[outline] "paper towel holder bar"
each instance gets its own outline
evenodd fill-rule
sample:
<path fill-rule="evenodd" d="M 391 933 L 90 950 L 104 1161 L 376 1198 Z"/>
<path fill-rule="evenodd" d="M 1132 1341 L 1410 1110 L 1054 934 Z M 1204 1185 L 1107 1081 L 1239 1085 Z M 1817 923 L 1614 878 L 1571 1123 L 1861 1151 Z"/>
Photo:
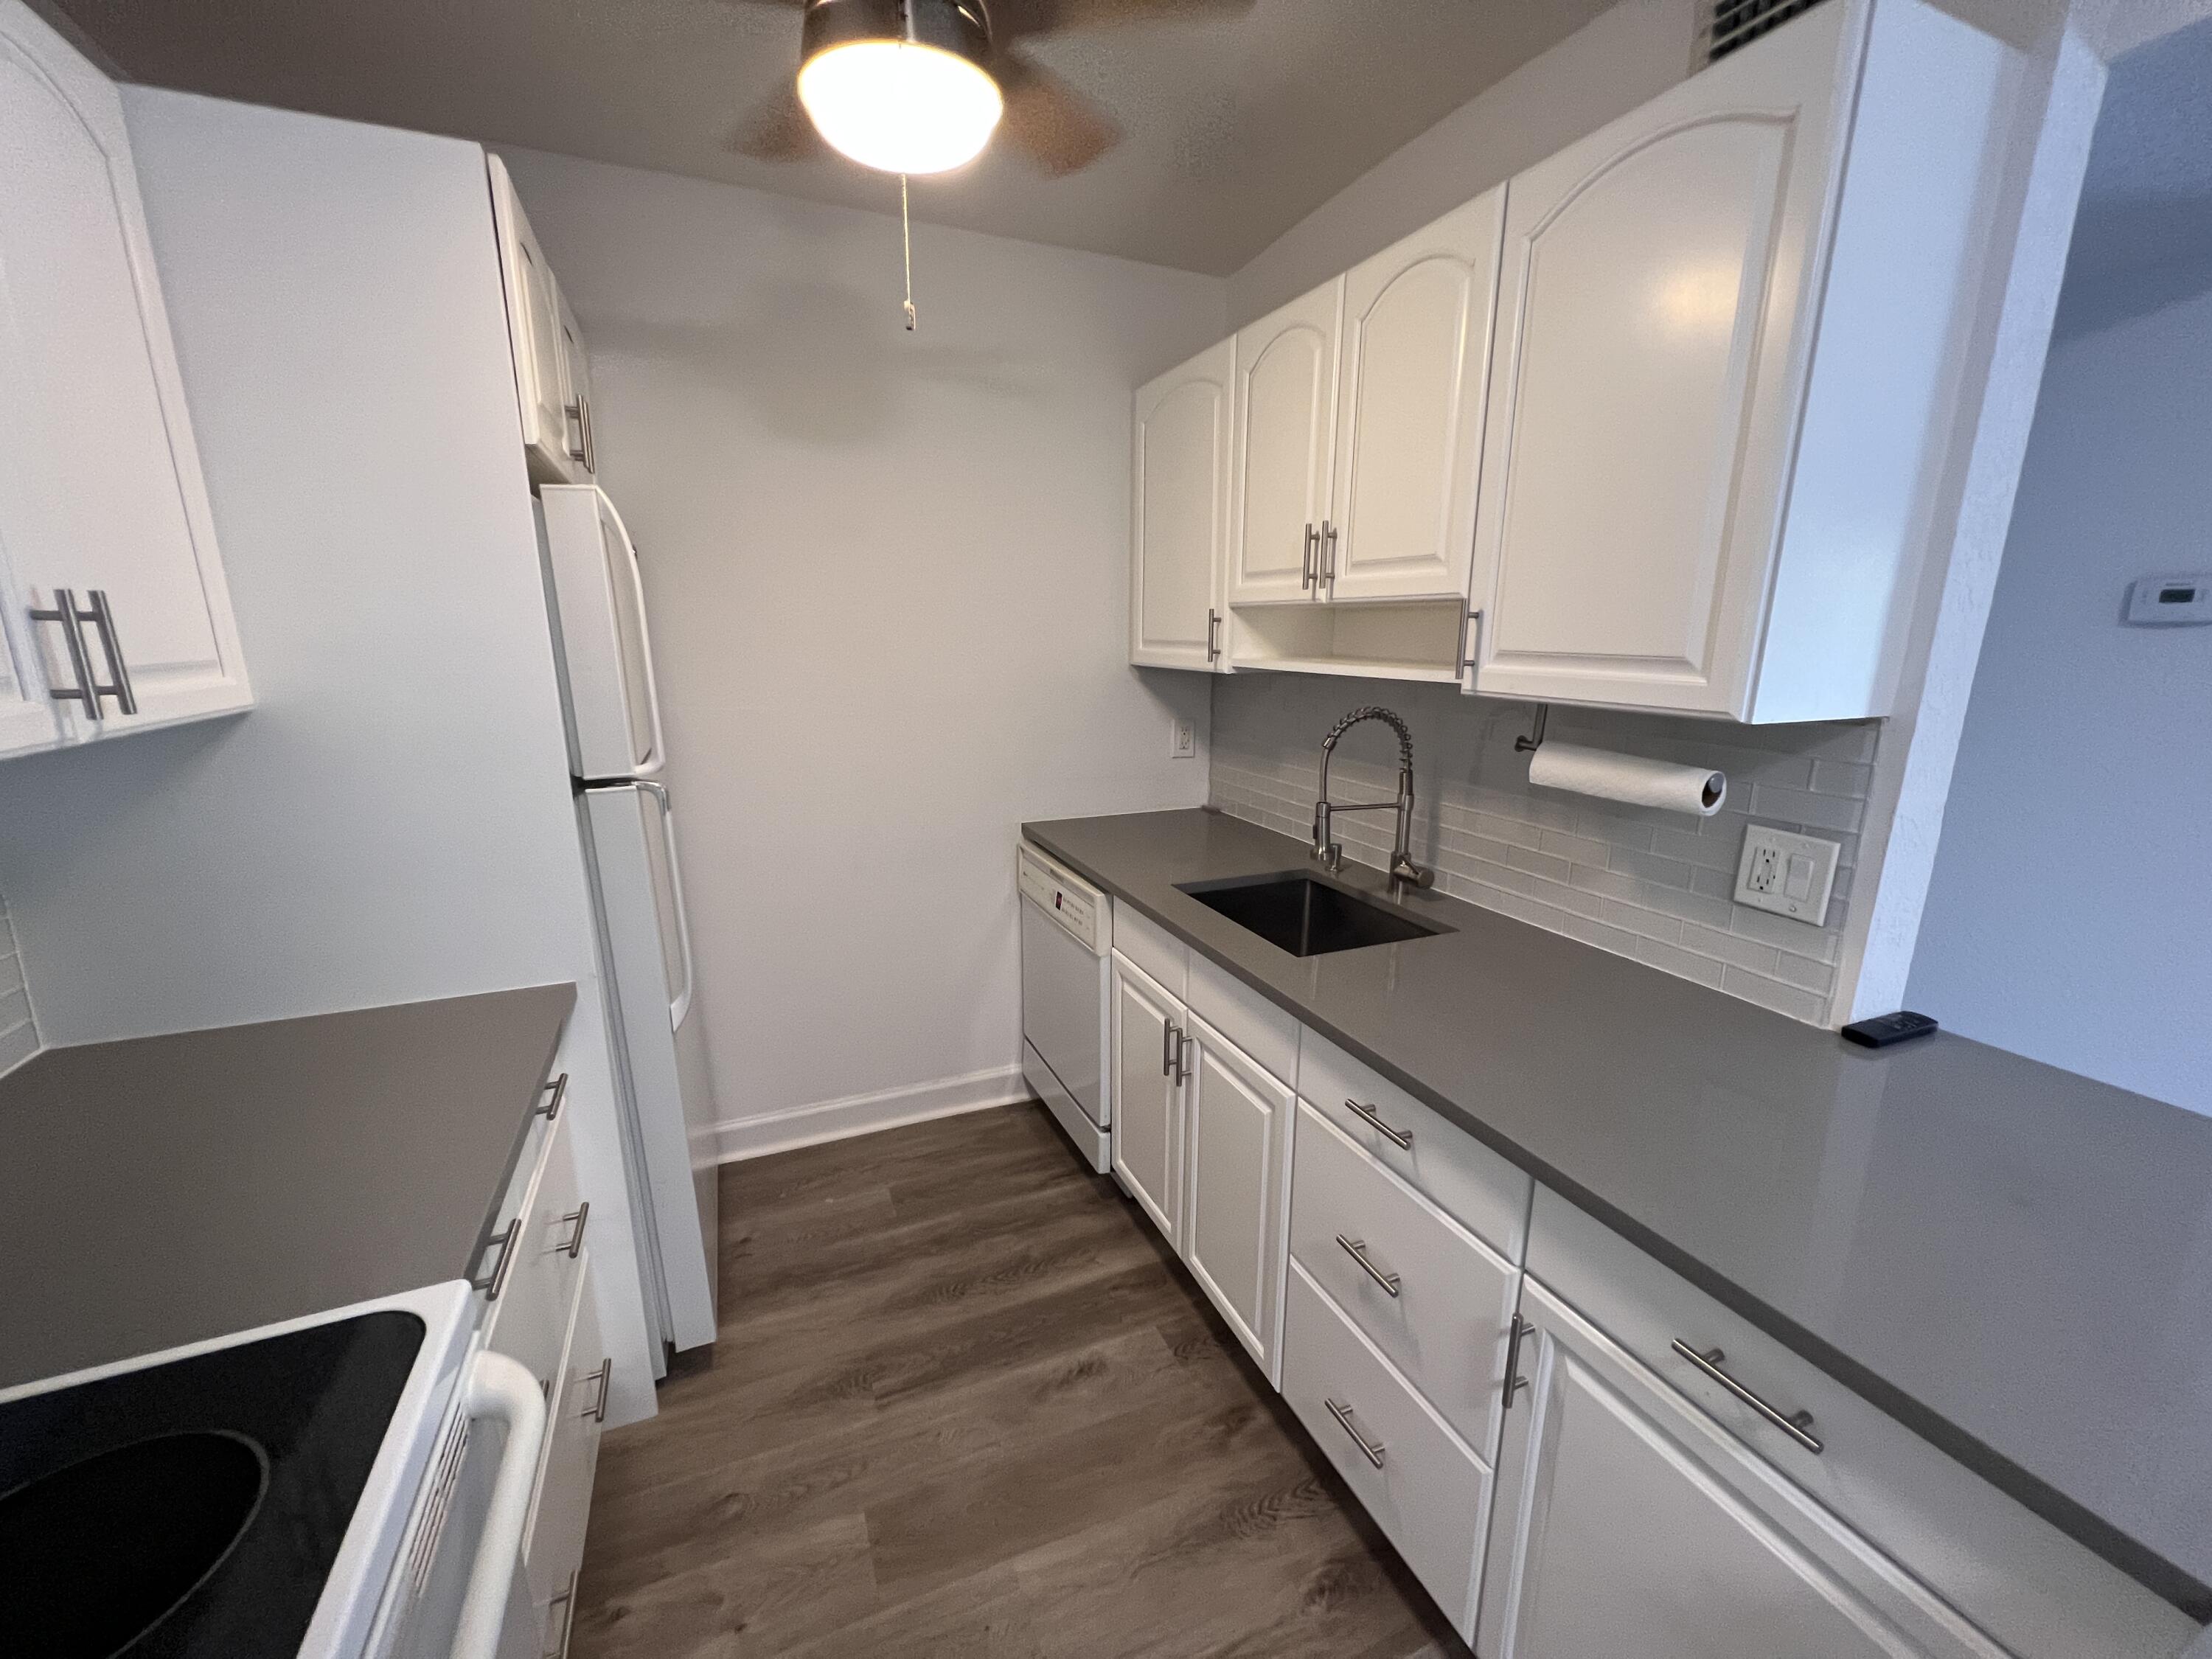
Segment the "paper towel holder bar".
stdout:
<path fill-rule="evenodd" d="M 1536 707 L 1532 729 L 1530 733 L 1516 738 L 1514 747 L 1516 753 L 1531 753 L 1541 747 L 1545 738 L 1548 714 L 1548 703 L 1539 703 Z"/>

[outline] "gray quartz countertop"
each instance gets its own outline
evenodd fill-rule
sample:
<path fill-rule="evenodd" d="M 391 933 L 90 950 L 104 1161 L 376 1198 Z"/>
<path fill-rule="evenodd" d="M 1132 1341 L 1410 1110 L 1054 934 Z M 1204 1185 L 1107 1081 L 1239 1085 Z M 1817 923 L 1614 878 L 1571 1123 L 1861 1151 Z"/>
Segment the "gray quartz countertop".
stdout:
<path fill-rule="evenodd" d="M 1444 1113 L 1534 1175 L 2200 1620 L 2212 1616 L 2212 1120 L 1945 1033 L 1877 1053 L 1662 972 L 1440 895 L 1417 894 L 1408 905 L 1454 932 L 1299 960 L 1178 891 L 1179 884 L 1308 867 L 1303 843 L 1209 810 L 1030 823 L 1026 837 Z M 1379 891 L 1380 874 L 1346 866 L 1348 883 Z"/>
<path fill-rule="evenodd" d="M 576 993 L 563 984 L 45 1051 L 0 1080 L 0 1260 L 8 1263 L 0 1305 L 0 1388 L 468 1275 L 493 1212 L 509 1182 Z"/>

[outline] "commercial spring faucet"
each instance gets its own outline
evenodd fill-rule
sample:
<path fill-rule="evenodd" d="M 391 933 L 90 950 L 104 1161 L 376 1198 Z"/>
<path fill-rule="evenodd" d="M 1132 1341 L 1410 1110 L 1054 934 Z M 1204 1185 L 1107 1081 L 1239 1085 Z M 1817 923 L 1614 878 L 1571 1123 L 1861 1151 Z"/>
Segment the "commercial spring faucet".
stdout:
<path fill-rule="evenodd" d="M 1396 814 L 1394 845 L 1389 872 L 1395 888 L 1405 884 L 1427 888 L 1434 879 L 1433 872 L 1420 868 L 1411 860 L 1409 845 L 1413 805 L 1412 735 L 1403 718 L 1384 707 L 1368 705 L 1353 708 L 1340 718 L 1326 734 L 1322 745 L 1318 796 L 1314 812 L 1311 856 L 1332 871 L 1341 869 L 1343 847 L 1331 838 L 1335 813 L 1394 809 Z M 1331 756 L 1339 739 L 1353 726 L 1370 720 L 1382 721 L 1395 731 L 1399 739 L 1400 769 L 1395 799 L 1365 803 L 1334 803 L 1328 796 L 1328 777 Z"/>

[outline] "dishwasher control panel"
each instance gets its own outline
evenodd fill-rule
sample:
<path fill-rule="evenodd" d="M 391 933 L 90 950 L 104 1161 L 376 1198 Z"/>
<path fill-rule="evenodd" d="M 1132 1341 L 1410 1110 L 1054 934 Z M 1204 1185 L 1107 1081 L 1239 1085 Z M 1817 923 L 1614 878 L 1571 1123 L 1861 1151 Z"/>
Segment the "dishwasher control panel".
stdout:
<path fill-rule="evenodd" d="M 1108 942 L 1105 896 L 1024 842 L 1018 851 L 1018 880 L 1022 896 L 1032 902 L 1095 954 L 1103 955 Z"/>

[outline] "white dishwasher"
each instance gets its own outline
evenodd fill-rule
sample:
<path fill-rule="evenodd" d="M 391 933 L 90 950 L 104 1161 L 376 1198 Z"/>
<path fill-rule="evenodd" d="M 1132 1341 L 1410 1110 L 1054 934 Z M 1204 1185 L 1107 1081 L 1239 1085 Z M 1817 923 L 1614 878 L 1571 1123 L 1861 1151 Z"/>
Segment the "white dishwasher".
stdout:
<path fill-rule="evenodd" d="M 1103 1174 L 1110 1168 L 1110 1088 L 1105 1063 L 1110 1018 L 1110 927 L 1106 895 L 1024 842 L 1018 848 L 1018 881 L 1022 903 L 1023 1071 L 1026 1079 L 1095 1171 Z"/>

